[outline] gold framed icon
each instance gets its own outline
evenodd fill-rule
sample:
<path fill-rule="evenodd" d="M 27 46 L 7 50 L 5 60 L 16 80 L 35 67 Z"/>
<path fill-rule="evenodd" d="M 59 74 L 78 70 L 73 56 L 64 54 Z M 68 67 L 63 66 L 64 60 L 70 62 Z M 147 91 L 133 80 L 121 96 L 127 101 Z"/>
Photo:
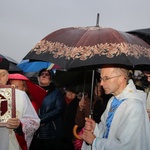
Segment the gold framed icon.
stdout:
<path fill-rule="evenodd" d="M 16 112 L 15 97 L 15 87 L 14 87 L 10 85 L 0 85 L 0 126 L 6 126 L 6 123 L 8 119 L 16 117 Z"/>

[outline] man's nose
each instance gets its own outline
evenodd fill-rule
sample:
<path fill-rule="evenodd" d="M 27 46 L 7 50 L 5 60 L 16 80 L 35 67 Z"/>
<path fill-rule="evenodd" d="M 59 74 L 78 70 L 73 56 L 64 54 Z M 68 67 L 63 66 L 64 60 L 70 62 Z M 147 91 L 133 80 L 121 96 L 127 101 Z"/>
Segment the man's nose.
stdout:
<path fill-rule="evenodd" d="M 100 82 L 100 86 L 103 86 L 104 81 L 102 79 Z"/>

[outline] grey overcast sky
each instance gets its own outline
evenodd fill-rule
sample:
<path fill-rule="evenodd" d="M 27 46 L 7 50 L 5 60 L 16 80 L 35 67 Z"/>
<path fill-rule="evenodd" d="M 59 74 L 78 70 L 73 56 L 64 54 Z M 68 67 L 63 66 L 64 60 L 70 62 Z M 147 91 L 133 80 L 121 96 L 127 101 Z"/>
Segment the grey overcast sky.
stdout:
<path fill-rule="evenodd" d="M 76 26 L 95 26 L 97 13 L 100 13 L 100 18 L 99 25 L 103 27 L 110 27 L 122 31 L 126 31 L 145 28 L 150 28 L 150 0 L 0 0 L 0 53 L 7 56 L 11 57 L 17 61 L 20 62 L 23 58 L 36 44 L 38 42 L 47 35 L 56 30 L 67 27 Z"/>

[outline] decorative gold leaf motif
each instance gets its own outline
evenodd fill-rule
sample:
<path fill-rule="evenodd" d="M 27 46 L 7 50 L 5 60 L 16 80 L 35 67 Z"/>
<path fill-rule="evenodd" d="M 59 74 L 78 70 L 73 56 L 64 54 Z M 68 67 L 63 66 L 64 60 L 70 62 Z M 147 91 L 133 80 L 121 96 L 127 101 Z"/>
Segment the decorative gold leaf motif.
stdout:
<path fill-rule="evenodd" d="M 37 55 L 48 52 L 53 55 L 54 58 L 58 58 L 65 57 L 67 60 L 72 59 L 77 59 L 77 58 L 83 61 L 96 55 L 103 56 L 105 56 L 109 58 L 113 58 L 114 56 L 118 56 L 122 54 L 124 54 L 127 56 L 129 56 L 134 57 L 138 59 L 143 56 L 149 58 L 150 60 L 150 49 L 134 44 L 124 43 L 126 42 L 115 44 L 117 43 L 111 43 L 99 44 L 92 46 L 90 46 L 70 47 L 62 43 L 56 42 L 52 42 L 44 40 L 43 40 L 38 43 L 37 44 L 31 51 L 32 52 L 34 51 Z"/>

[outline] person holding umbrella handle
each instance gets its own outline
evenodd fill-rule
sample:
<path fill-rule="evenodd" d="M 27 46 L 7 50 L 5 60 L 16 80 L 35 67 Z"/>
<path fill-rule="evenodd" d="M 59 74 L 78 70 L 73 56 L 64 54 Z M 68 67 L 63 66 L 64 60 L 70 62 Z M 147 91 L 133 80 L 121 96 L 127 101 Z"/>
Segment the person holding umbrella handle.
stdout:
<path fill-rule="evenodd" d="M 149 120 L 148 115 L 146 109 L 146 93 L 142 91 L 136 89 L 136 88 L 132 80 L 133 79 L 129 79 L 129 71 L 124 68 L 119 68 L 111 66 L 104 66 L 101 70 L 101 81 L 100 83 L 103 87 L 105 91 L 105 94 L 113 94 L 108 103 L 106 109 L 101 117 L 101 121 L 98 125 L 92 118 L 85 118 L 85 124 L 83 133 L 80 137 L 84 140 L 81 150 L 87 150 L 91 148 L 93 150 L 132 150 L 150 150 L 150 131 Z"/>
<path fill-rule="evenodd" d="M 104 92 L 104 90 L 100 84 L 99 80 L 98 82 L 97 80 L 96 83 L 94 87 L 92 107 L 92 115 L 90 115 L 90 100 L 87 94 L 81 94 L 83 95 L 79 103 L 79 104 L 76 115 L 76 124 L 73 129 L 73 132 L 75 137 L 74 144 L 76 149 L 78 150 L 80 145 L 81 148 L 81 146 L 83 141 L 81 137 L 79 136 L 83 133 L 83 129 L 85 122 L 85 117 L 93 118 L 98 124 L 100 121 L 101 116 L 105 109 L 108 101 L 109 99 L 112 95 L 106 95 Z M 80 130 L 80 131 L 77 130 L 81 129 Z M 80 93 L 79 95 L 81 95 Z"/>

